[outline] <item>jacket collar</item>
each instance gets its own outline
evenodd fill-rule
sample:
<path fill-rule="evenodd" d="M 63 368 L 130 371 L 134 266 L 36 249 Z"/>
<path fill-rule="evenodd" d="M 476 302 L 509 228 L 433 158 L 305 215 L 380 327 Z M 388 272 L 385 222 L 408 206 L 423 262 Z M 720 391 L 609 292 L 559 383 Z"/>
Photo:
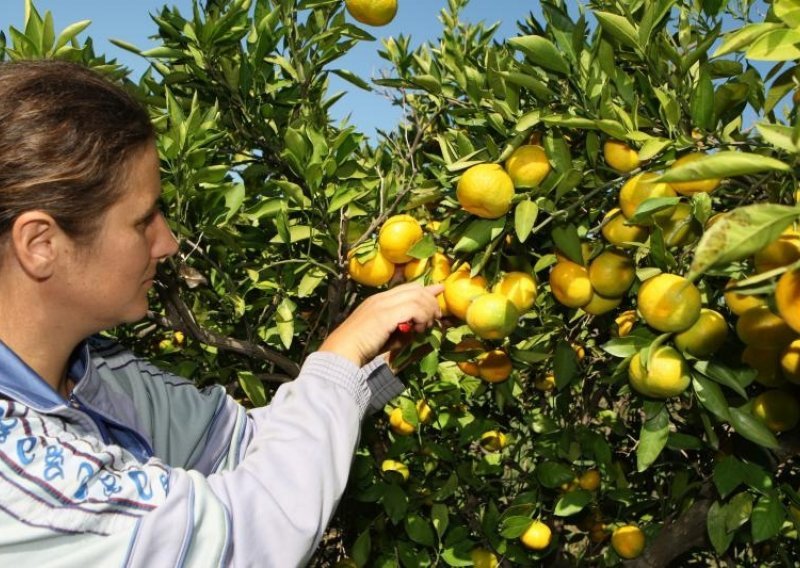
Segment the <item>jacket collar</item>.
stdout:
<path fill-rule="evenodd" d="M 21 403 L 37 411 L 44 412 L 52 411 L 67 404 L 66 400 L 4 343 L 0 340 L 0 395 Z M 83 383 L 90 382 L 82 380 L 90 375 L 90 364 L 88 344 L 84 341 L 72 352 L 68 365 L 68 372 L 76 383 L 76 389 Z"/>

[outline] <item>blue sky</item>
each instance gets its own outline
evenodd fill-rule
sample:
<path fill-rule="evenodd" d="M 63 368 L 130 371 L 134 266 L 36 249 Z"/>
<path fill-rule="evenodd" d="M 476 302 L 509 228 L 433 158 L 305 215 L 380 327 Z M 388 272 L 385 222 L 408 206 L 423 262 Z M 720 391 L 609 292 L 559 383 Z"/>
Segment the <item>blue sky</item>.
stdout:
<path fill-rule="evenodd" d="M 57 32 L 76 21 L 88 19 L 93 23 L 84 34 L 94 38 L 96 51 L 114 57 L 133 70 L 137 78 L 146 68 L 144 60 L 109 43 L 108 38 L 122 39 L 144 49 L 155 44 L 147 38 L 157 29 L 148 14 L 157 12 L 165 5 L 178 7 L 183 14 L 191 14 L 191 0 L 160 1 L 156 0 L 35 0 L 35 6 L 42 15 L 48 10 L 53 13 Z M 336 63 L 336 67 L 348 69 L 365 78 L 376 77 L 387 64 L 377 55 L 381 38 L 401 34 L 410 35 L 416 44 L 437 38 L 441 26 L 437 16 L 447 4 L 447 0 L 399 0 L 398 14 L 392 23 L 384 27 L 366 29 L 377 38 L 375 42 L 363 42 Z M 333 108 L 335 120 L 350 116 L 350 122 L 360 130 L 372 136 L 377 128 L 389 130 L 400 121 L 400 112 L 378 93 L 363 91 L 332 75 L 331 91 L 347 90 L 347 94 Z M 525 19 L 532 10 L 539 11 L 539 2 L 535 0 L 472 0 L 464 15 L 466 21 L 491 23 L 502 22 L 497 37 L 507 37 L 517 34 L 516 22 Z M 9 26 L 22 27 L 24 18 L 24 0 L 0 0 L 3 6 L 0 16 L 0 29 L 7 30 Z"/>

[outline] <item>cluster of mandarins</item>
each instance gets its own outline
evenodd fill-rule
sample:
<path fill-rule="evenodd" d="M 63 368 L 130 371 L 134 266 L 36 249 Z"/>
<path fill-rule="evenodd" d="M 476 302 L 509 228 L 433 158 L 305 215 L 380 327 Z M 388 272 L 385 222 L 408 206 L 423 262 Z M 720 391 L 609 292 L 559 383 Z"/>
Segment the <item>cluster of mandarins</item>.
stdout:
<path fill-rule="evenodd" d="M 648 397 L 665 398 L 680 395 L 691 384 L 686 356 L 704 360 L 718 352 L 728 337 L 728 322 L 720 311 L 703 306 L 701 294 L 695 284 L 680 275 L 662 273 L 647 279 L 639 286 L 635 310 L 627 310 L 617 318 L 620 335 L 627 335 L 639 318 L 655 330 L 667 335 L 649 347 L 644 358 L 642 352 L 633 357 L 627 369 L 632 389 Z M 757 370 L 757 381 L 768 388 L 753 399 L 750 411 L 775 433 L 795 428 L 800 421 L 800 403 L 792 392 L 784 388 L 789 383 L 800 383 L 800 270 L 786 270 L 779 279 L 773 299 L 737 292 L 735 279 L 728 283 L 723 297 L 728 308 L 736 318 L 735 332 L 744 345 L 741 361 Z M 550 272 L 550 284 L 554 297 L 563 305 L 597 315 L 616 309 L 636 278 L 635 262 L 625 249 L 637 247 L 648 239 L 649 226 L 637 225 L 636 211 L 648 199 L 710 193 L 720 185 L 720 179 L 665 183 L 656 182 L 657 174 L 647 172 L 634 175 L 623 184 L 619 193 L 619 205 L 606 215 L 600 230 L 609 246 L 593 259 L 590 248 L 584 248 L 584 266 L 557 255 L 559 260 Z M 659 209 L 652 215 L 652 221 L 662 229 L 666 247 L 686 247 L 698 239 L 702 230 L 691 216 L 691 204 L 679 202 Z M 800 232 L 792 227 L 753 256 L 752 263 L 757 274 L 790 266 L 800 260 Z M 640 166 L 637 152 L 620 141 L 608 141 L 603 148 L 606 162 L 621 174 L 629 172 Z M 671 167 L 676 167 L 701 158 L 702 154 L 692 153 L 679 158 Z M 708 221 L 708 227 L 721 217 L 715 216 Z"/>
<path fill-rule="evenodd" d="M 772 299 L 757 295 L 744 295 L 736 291 L 738 281 L 732 279 L 727 285 L 724 297 L 728 308 L 737 317 L 735 327 L 737 335 L 745 346 L 741 356 L 741 361 L 758 371 L 755 380 L 766 389 L 754 398 L 751 407 L 752 413 L 776 433 L 794 429 L 800 422 L 800 403 L 794 393 L 786 387 L 792 384 L 800 384 L 800 271 L 791 269 L 784 272 L 779 279 Z M 800 260 L 800 232 L 790 227 L 774 241 L 755 254 L 751 260 L 755 273 L 760 274 L 791 265 Z M 771 310 L 770 303 L 774 304 L 776 311 Z"/>

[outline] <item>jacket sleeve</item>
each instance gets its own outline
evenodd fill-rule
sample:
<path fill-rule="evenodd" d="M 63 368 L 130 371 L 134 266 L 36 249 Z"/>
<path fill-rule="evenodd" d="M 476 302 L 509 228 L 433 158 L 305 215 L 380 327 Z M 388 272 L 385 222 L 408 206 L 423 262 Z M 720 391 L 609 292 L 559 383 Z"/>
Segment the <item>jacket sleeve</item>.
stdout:
<path fill-rule="evenodd" d="M 364 414 L 381 398 L 398 389 L 397 385 L 371 389 L 370 380 L 393 382 L 382 362 L 359 369 L 347 360 L 331 354 L 317 353 L 308 357 L 297 379 L 280 387 L 269 406 L 246 413 L 228 400 L 214 414 L 217 425 L 227 423 L 226 408 L 235 413 L 230 431 L 243 437 L 233 458 L 228 451 L 217 463 L 216 472 L 208 474 L 180 467 L 169 467 L 156 457 L 144 464 L 132 463 L 118 447 L 94 448 L 51 434 L 32 456 L 33 469 L 40 473 L 46 469 L 48 453 L 42 449 L 53 445 L 63 474 L 54 488 L 42 477 L 40 487 L 59 514 L 48 513 L 34 502 L 28 511 L 0 511 L 0 555 L 14 552 L 1 541 L 15 543 L 25 563 L 55 558 L 42 537 L 45 533 L 83 564 L 141 566 L 300 566 L 306 563 L 318 544 L 344 489 Z M 7 449 L 13 454 L 27 430 L 15 428 Z M 91 476 L 77 477 L 84 461 L 94 465 Z M 34 512 L 41 517 L 32 523 Z"/>

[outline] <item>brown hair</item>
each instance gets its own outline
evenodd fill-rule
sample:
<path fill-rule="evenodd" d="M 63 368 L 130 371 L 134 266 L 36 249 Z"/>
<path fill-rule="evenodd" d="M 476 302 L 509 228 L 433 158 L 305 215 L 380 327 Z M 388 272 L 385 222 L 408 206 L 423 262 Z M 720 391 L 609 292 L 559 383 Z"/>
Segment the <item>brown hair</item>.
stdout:
<path fill-rule="evenodd" d="M 0 239 L 8 234 L 16 218 L 25 211 L 40 210 L 48 213 L 69 236 L 85 244 L 95 236 L 103 214 L 118 198 L 121 192 L 121 180 L 128 171 L 127 160 L 154 138 L 154 130 L 146 109 L 124 90 L 96 72 L 77 64 L 58 61 L 22 61 L 0 63 Z"/>

